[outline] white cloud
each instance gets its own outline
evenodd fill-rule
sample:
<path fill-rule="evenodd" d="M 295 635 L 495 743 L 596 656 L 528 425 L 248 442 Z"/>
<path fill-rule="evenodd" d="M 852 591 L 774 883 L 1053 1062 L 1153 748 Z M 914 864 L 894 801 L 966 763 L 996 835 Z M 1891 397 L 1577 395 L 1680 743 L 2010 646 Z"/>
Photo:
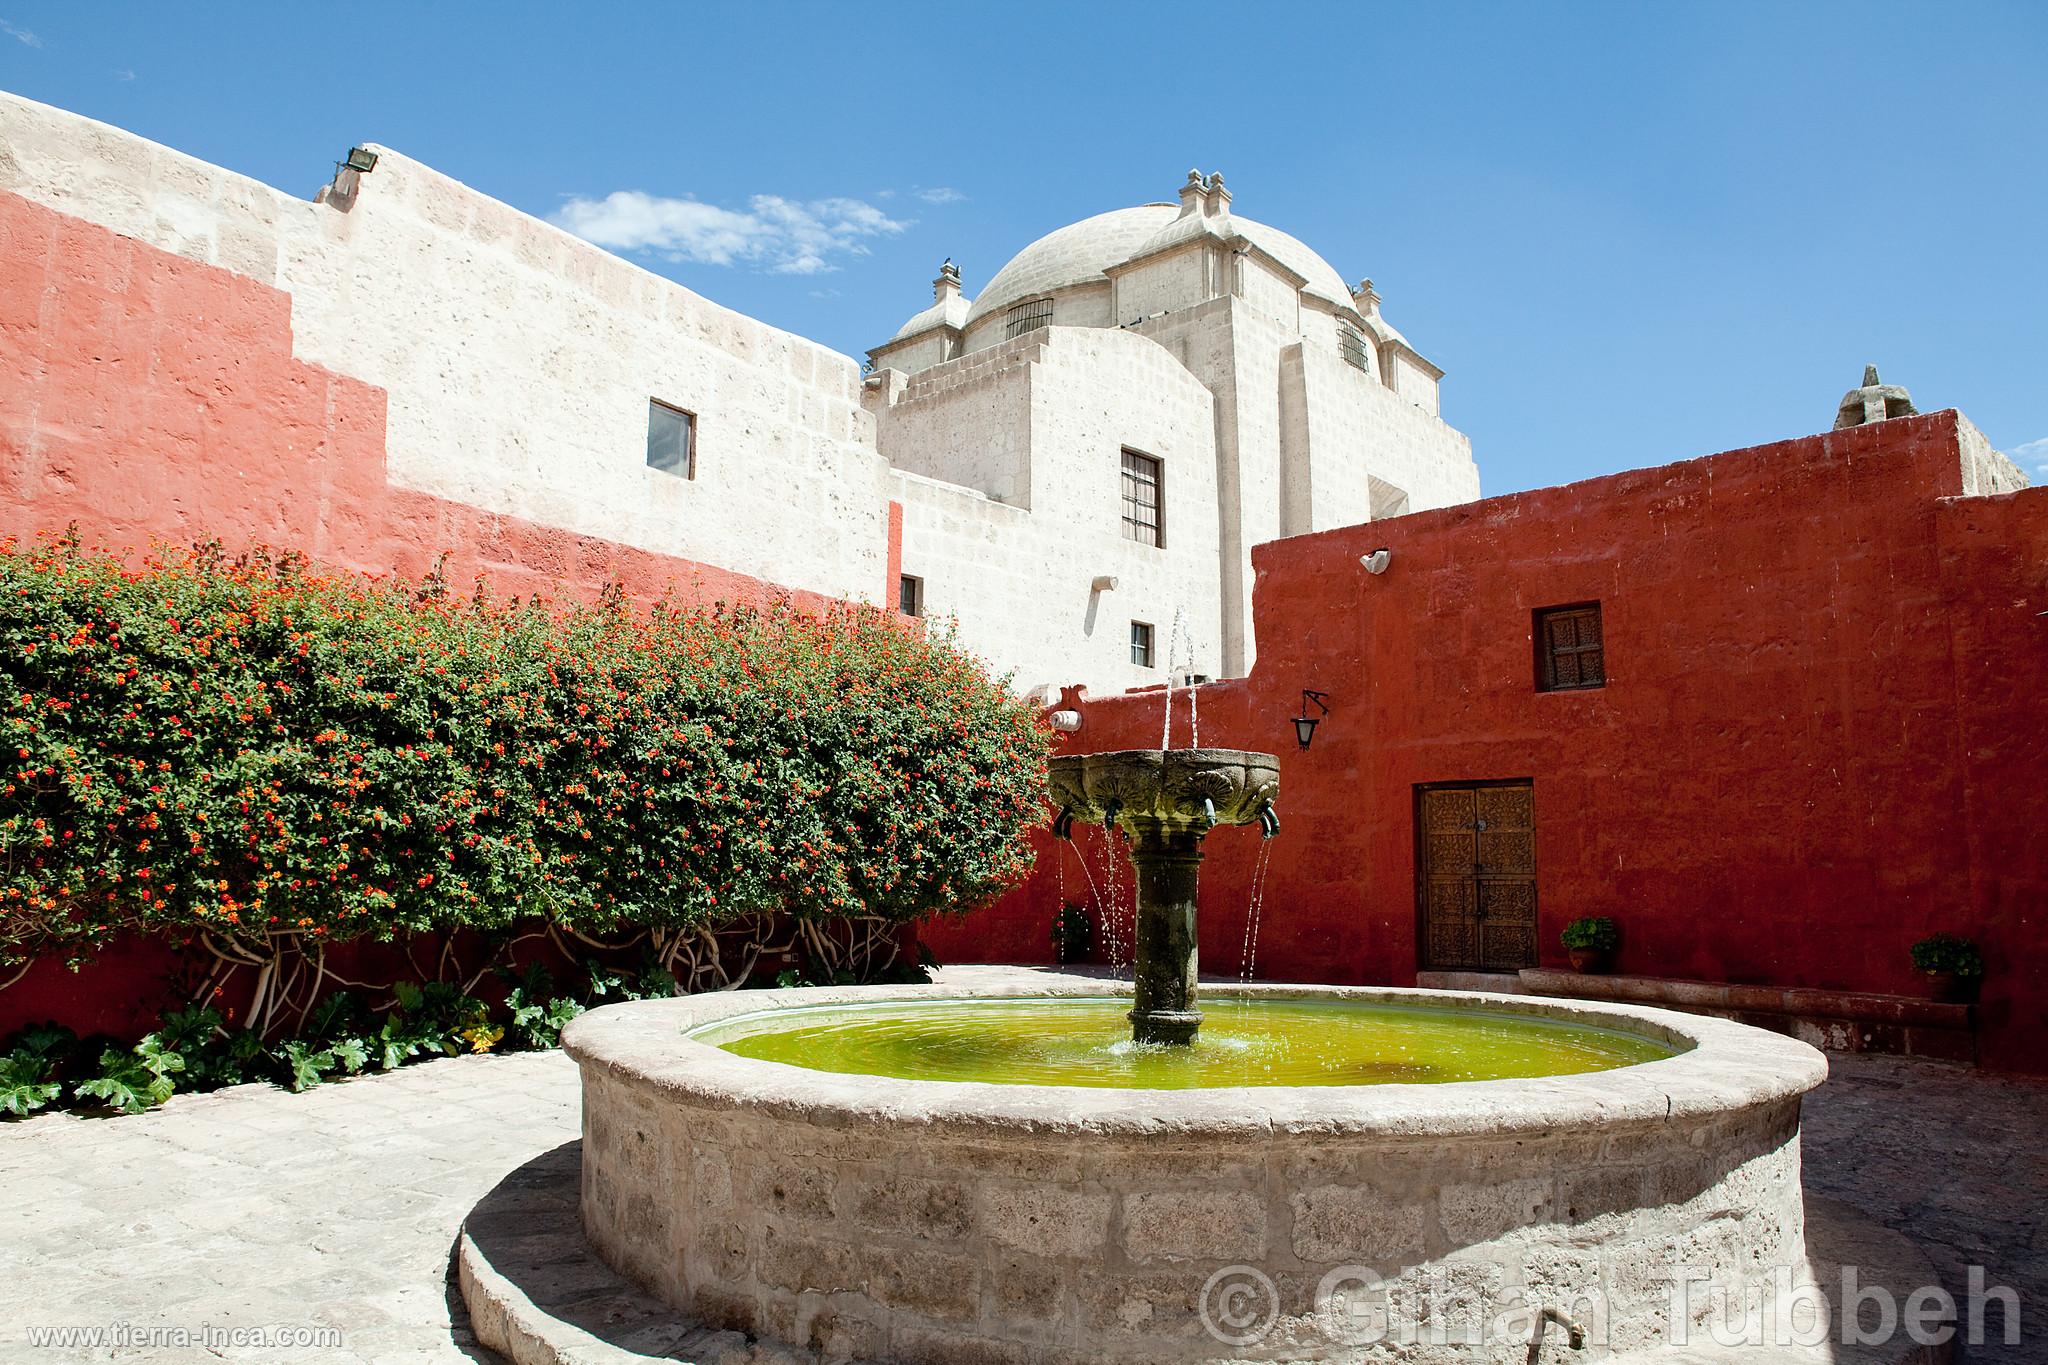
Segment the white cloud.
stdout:
<path fill-rule="evenodd" d="M 692 199 L 653 196 L 640 191 L 616 191 L 600 199 L 570 198 L 550 221 L 596 244 L 620 251 L 653 251 L 668 259 L 725 266 L 747 265 L 777 273 L 814 274 L 834 269 L 833 256 L 868 254 L 867 238 L 898 233 L 910 225 L 859 199 L 833 197 L 802 201 L 771 195 L 755 195 L 744 210 L 730 209 Z"/>
<path fill-rule="evenodd" d="M 113 74 L 115 79 L 120 82 L 130 82 L 136 79 L 136 73 L 131 69 L 117 69 Z"/>
<path fill-rule="evenodd" d="M 5 34 L 32 48 L 40 48 L 44 46 L 43 42 L 37 34 L 18 27 L 0 18 L 0 34 Z"/>
<path fill-rule="evenodd" d="M 2011 457 L 2016 463 L 2026 467 L 2030 466 L 2035 474 L 2048 476 L 2048 436 L 2017 445 L 2011 453 Z"/>
<path fill-rule="evenodd" d="M 951 187 L 940 186 L 918 189 L 914 191 L 917 198 L 927 203 L 936 204 L 949 204 L 963 201 L 969 198 L 966 194 Z"/>

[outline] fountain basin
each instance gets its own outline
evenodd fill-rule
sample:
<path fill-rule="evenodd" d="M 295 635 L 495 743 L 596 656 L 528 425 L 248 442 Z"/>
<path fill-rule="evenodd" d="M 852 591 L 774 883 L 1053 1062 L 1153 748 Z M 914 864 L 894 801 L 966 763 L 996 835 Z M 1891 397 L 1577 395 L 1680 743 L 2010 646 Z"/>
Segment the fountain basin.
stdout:
<path fill-rule="evenodd" d="M 1798 1133 L 1799 1097 L 1825 1078 L 1825 1060 L 1807 1045 L 1726 1021 L 1635 1007 L 1411 990 L 1253 986 L 1254 996 L 1498 1011 L 1619 1030 L 1682 1050 L 1660 1060 L 1579 1075 L 1441 1084 L 1149 1090 L 945 1082 L 823 1072 L 733 1054 L 685 1033 L 743 1015 L 840 1003 L 1104 994 L 1101 980 L 989 971 L 951 984 L 700 996 L 606 1007 L 575 1020 L 563 1041 L 583 1072 L 584 1106 L 582 1217 L 601 1258 L 695 1319 L 822 1351 L 916 1365 L 957 1360 L 1050 1363 L 1394 1359 L 1387 1342 L 1358 1342 L 1359 1321 L 1331 1315 L 1328 1274 L 1370 1266 L 1401 1331 L 1454 1332 L 1478 1322 L 1492 1345 L 1440 1351 L 1443 1358 L 1523 1360 L 1529 1327 L 1512 1344 L 1492 1328 L 1532 1302 L 1592 1320 L 1588 1359 L 1669 1339 L 1672 1267 L 1739 1296 L 1803 1259 Z M 1272 1285 L 1273 1321 L 1250 1342 L 1230 1342 L 1230 1314 L 1214 1303 L 1213 1280 L 1239 1266 Z"/>

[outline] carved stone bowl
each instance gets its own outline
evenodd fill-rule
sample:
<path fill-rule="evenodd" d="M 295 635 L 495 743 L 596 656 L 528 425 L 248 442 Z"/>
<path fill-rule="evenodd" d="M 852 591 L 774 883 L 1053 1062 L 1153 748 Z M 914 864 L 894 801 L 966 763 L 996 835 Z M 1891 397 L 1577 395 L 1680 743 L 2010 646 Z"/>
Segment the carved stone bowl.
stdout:
<path fill-rule="evenodd" d="M 1066 810 L 1076 822 L 1099 823 L 1111 818 L 1129 830 L 1146 823 L 1157 827 L 1203 829 L 1212 824 L 1249 824 L 1277 797 L 1279 782 L 1278 759 L 1272 754 L 1227 749 L 1124 750 L 1055 757 L 1050 763 L 1048 785 L 1052 801 Z"/>

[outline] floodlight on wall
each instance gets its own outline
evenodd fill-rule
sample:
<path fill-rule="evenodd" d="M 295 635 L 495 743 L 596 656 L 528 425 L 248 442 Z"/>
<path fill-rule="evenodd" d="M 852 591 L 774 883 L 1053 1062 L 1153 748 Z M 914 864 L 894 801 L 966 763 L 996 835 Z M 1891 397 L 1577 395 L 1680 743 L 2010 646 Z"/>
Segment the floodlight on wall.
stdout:
<path fill-rule="evenodd" d="M 374 170 L 379 158 L 377 153 L 359 146 L 350 149 L 343 161 L 335 163 L 336 171 L 329 193 L 330 200 L 352 201 L 358 190 L 361 176 Z"/>
<path fill-rule="evenodd" d="M 1360 561 L 1369 573 L 1376 576 L 1384 573 L 1390 564 L 1391 552 L 1387 547 L 1380 547 L 1369 553 L 1360 557 Z"/>
<path fill-rule="evenodd" d="M 1330 714 L 1326 693 L 1310 689 L 1303 689 L 1301 714 L 1292 719 L 1299 749 L 1306 750 L 1310 747 L 1314 733 L 1322 718 Z M 1311 717 L 1309 710 L 1311 703 L 1317 708 L 1320 714 Z"/>
<path fill-rule="evenodd" d="M 1120 580 L 1115 576 L 1111 575 L 1098 575 L 1091 581 L 1091 591 L 1096 593 L 1111 592 L 1117 589 Z"/>

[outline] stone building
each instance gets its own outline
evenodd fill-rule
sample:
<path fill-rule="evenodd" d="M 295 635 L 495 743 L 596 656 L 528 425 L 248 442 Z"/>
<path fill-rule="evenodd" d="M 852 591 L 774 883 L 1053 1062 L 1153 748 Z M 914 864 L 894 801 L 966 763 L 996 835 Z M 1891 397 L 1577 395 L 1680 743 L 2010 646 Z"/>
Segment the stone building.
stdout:
<path fill-rule="evenodd" d="M 731 311 L 384 147 L 361 147 L 315 199 L 298 198 L 94 121 L 0 92 L 0 194 L 13 235 L 0 275 L 20 307 L 0 399 L 0 534 L 67 523 L 115 543 L 239 534 L 368 571 L 420 570 L 451 549 L 456 565 L 530 588 L 588 588 L 614 574 L 703 593 L 776 591 L 870 600 L 958 621 L 962 642 L 1024 690 L 1082 681 L 1100 690 L 1249 668 L 1250 546 L 1269 539 L 1472 498 L 1479 489 L 1466 441 L 1436 416 L 1438 371 L 1381 318 L 1369 285 L 1354 295 L 1331 267 L 1294 237 L 1232 214 L 1221 177 L 1190 177 L 1179 202 L 1118 210 L 1051 233 L 1020 252 L 970 304 L 948 268 L 933 302 L 873 353 L 871 366 Z M 213 320 L 182 318 L 155 277 L 181 261 L 261 316 L 217 337 Z M 288 410 L 246 402 L 257 352 L 323 376 L 325 405 Z M 220 384 L 172 386 L 159 353 L 167 336 L 208 351 Z M 79 272 L 83 225 L 110 235 L 92 239 L 111 275 Z M 116 330 L 139 349 L 130 365 L 101 360 Z M 30 247 L 36 210 L 58 215 L 47 247 Z M 58 290 L 90 295 L 81 311 L 49 311 Z"/>
<path fill-rule="evenodd" d="M 995 654 L 1004 643 L 979 631 L 1006 620 L 1029 620 L 1047 596 L 1064 608 L 1037 645 L 1069 656 L 1075 678 L 1112 669 L 1126 620 L 1141 641 L 1178 611 L 1188 625 L 1183 671 L 1238 677 L 1253 661 L 1250 548 L 1268 540 L 1474 499 L 1480 488 L 1468 441 L 1438 415 L 1441 372 L 1383 318 L 1371 280 L 1351 289 L 1322 257 L 1290 235 L 1234 213 L 1223 177 L 1190 171 L 1178 200 L 1104 212 L 1041 237 L 1005 264 L 970 302 L 950 261 L 935 282 L 935 299 L 871 352 L 866 404 L 876 415 L 879 450 L 894 468 L 950 487 L 906 487 L 905 572 L 922 577 L 930 605 L 957 613 L 978 645 Z M 963 488 L 1033 516 L 1005 524 L 983 507 L 962 507 Z M 1062 640 L 1086 591 L 1078 653 Z M 1006 553 L 1003 545 L 1029 539 L 1032 553 Z"/>

